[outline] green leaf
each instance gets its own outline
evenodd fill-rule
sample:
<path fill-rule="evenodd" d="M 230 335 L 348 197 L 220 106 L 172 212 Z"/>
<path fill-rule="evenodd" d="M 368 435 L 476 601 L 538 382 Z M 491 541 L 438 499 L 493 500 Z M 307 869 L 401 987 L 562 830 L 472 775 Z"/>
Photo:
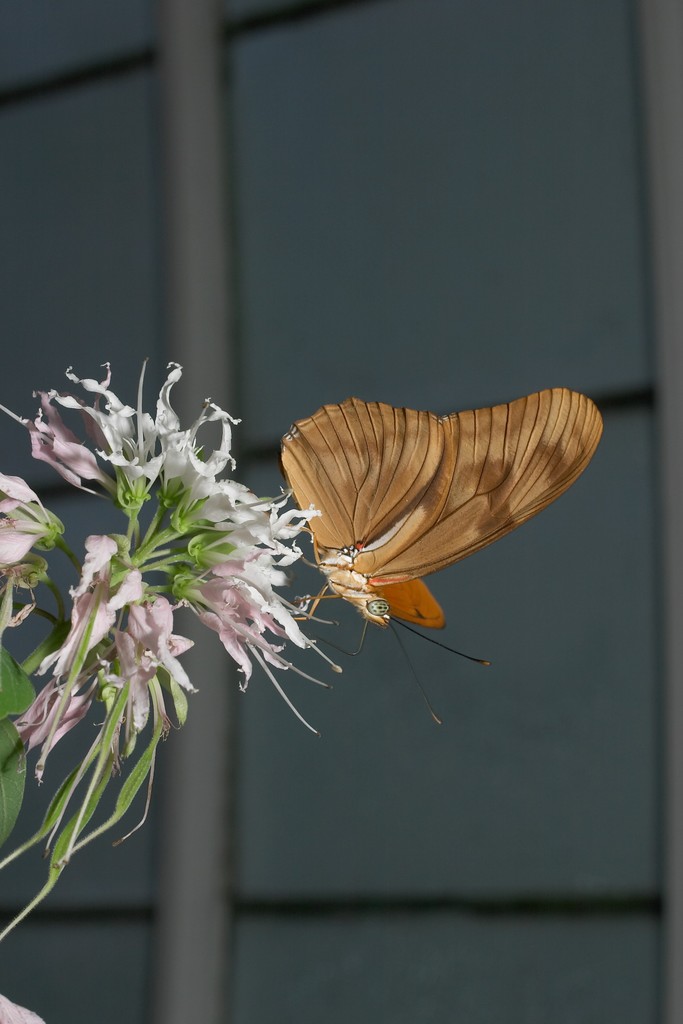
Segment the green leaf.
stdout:
<path fill-rule="evenodd" d="M 0 722 L 0 845 L 4 843 L 14 827 L 23 799 L 26 766 L 22 742 L 16 729 L 9 720 L 5 719 Z"/>
<path fill-rule="evenodd" d="M 186 693 L 177 681 L 164 670 L 155 678 L 164 690 L 171 695 L 173 702 L 179 726 L 183 726 L 186 722 L 188 709 L 188 701 Z"/>
<path fill-rule="evenodd" d="M 186 722 L 188 707 L 188 700 L 185 692 L 172 676 L 170 679 L 170 688 L 179 725 L 183 726 Z"/>
<path fill-rule="evenodd" d="M 55 886 L 68 861 L 68 851 L 74 835 L 83 827 L 83 821 L 87 822 L 95 809 L 108 780 L 103 772 L 95 787 L 91 788 L 88 792 L 80 810 L 63 829 L 58 838 L 50 860 L 47 880 L 45 884 L 37 894 L 6 926 L 0 933 L 0 942 L 45 899 Z M 113 763 L 113 754 L 109 758 Z"/>
<path fill-rule="evenodd" d="M 89 822 L 97 807 L 110 780 L 111 771 L 114 761 L 113 754 L 101 763 L 99 759 L 93 780 L 78 811 L 63 828 L 58 837 L 50 861 L 50 872 L 56 872 L 57 878 L 70 859 L 77 838 Z"/>
<path fill-rule="evenodd" d="M 4 719 L 10 714 L 20 714 L 28 708 L 35 698 L 35 692 L 28 676 L 6 649 L 0 647 L 0 719 Z"/>
<path fill-rule="evenodd" d="M 132 769 L 128 777 L 122 785 L 113 814 L 102 824 L 77 843 L 73 849 L 74 853 L 109 829 L 121 819 L 128 809 L 141 786 L 148 777 L 153 768 L 157 745 L 163 734 L 163 721 L 159 715 L 150 743 Z M 123 840 L 118 840 L 112 845 L 117 845 Z"/>
<path fill-rule="evenodd" d="M 47 836 L 60 821 L 72 796 L 80 781 L 95 757 L 95 751 L 91 751 L 87 758 L 71 772 L 58 789 L 49 806 L 39 830 L 0 862 L 0 870 L 16 859 Z"/>
<path fill-rule="evenodd" d="M 129 684 L 126 684 L 118 694 L 110 708 L 99 741 L 99 751 L 91 780 L 79 810 L 60 832 L 50 861 L 50 871 L 61 871 L 69 860 L 78 837 L 87 825 L 97 807 L 107 785 L 110 780 L 115 758 L 112 752 L 114 736 L 120 726 L 129 691 Z"/>
<path fill-rule="evenodd" d="M 91 751 L 87 759 L 81 765 L 77 765 L 64 780 L 56 792 L 49 805 L 40 828 L 35 837 L 38 841 L 49 833 L 61 817 L 75 789 L 75 785 L 85 773 L 90 764 L 94 760 L 95 752 Z"/>
<path fill-rule="evenodd" d="M 113 738 L 120 723 L 128 696 L 129 686 L 125 685 L 109 711 L 97 745 L 98 753 L 89 785 L 78 811 L 63 827 L 57 837 L 50 859 L 47 882 L 38 893 L 9 923 L 0 933 L 0 942 L 52 891 L 74 850 L 78 837 L 87 825 L 98 805 L 110 778 L 115 759 L 112 749 Z M 79 777 L 78 771 L 66 780 L 46 816 L 59 822 Z M 34 836 L 25 847 L 34 843 Z M 44 821 L 41 831 L 46 827 Z M 10 858 L 3 863 L 8 863 Z"/>

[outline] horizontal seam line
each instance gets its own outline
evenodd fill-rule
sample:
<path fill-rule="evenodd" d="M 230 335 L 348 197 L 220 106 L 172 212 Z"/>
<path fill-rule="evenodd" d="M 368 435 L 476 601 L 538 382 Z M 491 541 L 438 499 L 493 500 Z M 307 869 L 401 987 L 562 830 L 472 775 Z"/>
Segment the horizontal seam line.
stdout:
<path fill-rule="evenodd" d="M 563 916 L 613 916 L 659 915 L 663 909 L 660 896 L 635 894 L 631 895 L 594 897 L 550 896 L 515 898 L 417 898 L 411 899 L 343 898 L 312 900 L 271 900 L 237 899 L 234 904 L 235 914 L 258 916 L 287 916 L 291 915 L 315 917 L 381 914 L 459 913 L 480 916 L 536 916 L 540 917 Z"/>
<path fill-rule="evenodd" d="M 317 3 L 295 2 L 286 7 L 264 11 L 229 20 L 225 27 L 224 36 L 229 39 L 276 27 L 310 21 L 335 11 L 360 7 L 365 8 L 375 5 L 386 0 L 322 0 Z"/>
<path fill-rule="evenodd" d="M 55 73 L 23 84 L 0 90 L 0 109 L 24 102 L 56 95 L 82 85 L 101 81 L 153 66 L 155 59 L 155 51 L 150 46 L 119 58 L 115 58 L 80 66 L 78 69 Z"/>
<path fill-rule="evenodd" d="M 124 922 L 144 921 L 149 922 L 155 917 L 154 908 L 149 905 L 136 906 L 132 905 L 124 905 L 118 906 L 110 904 L 105 906 L 62 906 L 37 907 L 27 919 L 28 923 L 49 921 L 53 922 L 91 922 L 100 920 L 107 921 L 114 919 Z M 18 905 L 14 907 L 0 906 L 0 921 L 7 924 L 15 915 L 23 909 L 23 905 Z"/>

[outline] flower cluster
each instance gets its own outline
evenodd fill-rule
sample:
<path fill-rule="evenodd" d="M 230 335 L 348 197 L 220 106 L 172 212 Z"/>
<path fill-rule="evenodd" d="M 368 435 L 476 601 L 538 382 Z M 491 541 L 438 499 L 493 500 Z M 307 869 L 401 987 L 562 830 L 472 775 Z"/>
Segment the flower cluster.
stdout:
<path fill-rule="evenodd" d="M 266 500 L 221 473 L 235 466 L 230 453 L 233 418 L 208 400 L 194 424 L 183 430 L 170 402 L 172 388 L 181 376 L 181 367 L 171 363 L 153 417 L 142 410 L 143 369 L 135 408 L 121 402 L 110 388 L 110 367 L 102 382 L 66 374 L 87 396 L 40 391 L 40 409 L 34 421 L 3 410 L 29 430 L 33 456 L 49 464 L 73 487 L 111 499 L 127 520 L 126 533 L 88 536 L 82 565 L 64 539 L 64 526 L 21 478 L 0 475 L 0 642 L 6 629 L 19 625 L 32 611 L 45 616 L 52 625 L 50 634 L 20 668 L 3 650 L 2 673 L 45 676 L 48 680 L 36 698 L 22 709 L 12 724 L 26 749 L 40 748 L 35 773 L 40 780 L 53 746 L 86 715 L 93 701 L 101 701 L 107 713 L 89 753 L 57 794 L 40 832 L 21 848 L 45 837 L 53 845 L 50 888 L 73 853 L 123 814 L 137 789 L 153 768 L 156 746 L 170 725 L 166 706 L 169 698 L 182 725 L 192 684 L 179 659 L 192 642 L 173 631 L 174 612 L 181 606 L 191 609 L 205 626 L 216 632 L 240 671 L 245 689 L 256 661 L 289 703 L 274 670 L 291 669 L 312 679 L 282 654 L 287 641 L 300 648 L 318 648 L 300 629 L 293 606 L 277 590 L 287 583 L 287 567 L 301 555 L 295 539 L 316 511 L 284 510 L 288 495 Z M 84 837 L 83 832 L 114 769 L 132 753 L 151 716 L 152 736 L 111 819 Z M 63 551 L 76 566 L 80 578 L 71 591 L 69 612 L 49 575 L 46 552 Z M 198 438 L 205 424 L 216 424 L 221 438 L 217 449 L 207 452 Z M 84 427 L 84 441 L 65 424 L 61 410 L 76 411 Z M 47 586 L 55 596 L 56 612 L 37 606 L 37 592 Z M 75 816 L 65 825 L 65 810 L 77 791 L 84 793 Z"/>

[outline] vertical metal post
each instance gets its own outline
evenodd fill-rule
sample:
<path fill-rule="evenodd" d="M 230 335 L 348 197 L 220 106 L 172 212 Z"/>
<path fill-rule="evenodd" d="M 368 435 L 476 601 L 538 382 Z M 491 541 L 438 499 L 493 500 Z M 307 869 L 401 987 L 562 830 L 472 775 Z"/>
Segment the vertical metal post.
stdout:
<path fill-rule="evenodd" d="M 186 424 L 195 419 L 207 395 L 230 411 L 233 361 L 229 296 L 227 182 L 225 154 L 226 130 L 222 107 L 222 49 L 220 0 L 157 0 L 164 211 L 165 326 L 169 358 L 184 365 L 184 378 L 174 391 L 174 404 Z M 161 752 L 162 819 L 158 853 L 160 885 L 156 933 L 152 1020 L 162 1024 L 225 1024 L 229 1020 L 228 1003 L 229 934 L 231 882 L 228 843 L 231 703 L 228 658 L 211 635 L 196 636 L 197 645 L 183 660 L 199 693 L 191 698 L 187 724 L 179 733 L 174 733 Z"/>
<path fill-rule="evenodd" d="M 662 544 L 664 577 L 665 681 L 664 735 L 665 745 L 665 853 L 664 1018 L 665 1024 L 679 1024 L 683 1019 L 683 0 L 640 0 L 640 34 L 642 45 L 646 121 L 654 311 L 657 340 L 657 384 L 664 523 Z"/>

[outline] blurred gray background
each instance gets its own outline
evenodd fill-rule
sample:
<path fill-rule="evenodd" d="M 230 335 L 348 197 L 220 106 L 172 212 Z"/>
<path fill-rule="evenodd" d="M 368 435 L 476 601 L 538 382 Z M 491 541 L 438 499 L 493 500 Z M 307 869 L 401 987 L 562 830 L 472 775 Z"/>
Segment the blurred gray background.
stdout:
<path fill-rule="evenodd" d="M 683 36 L 661 57 L 656 33 L 679 4 L 628 0 L 233 0 L 224 4 L 170 0 L 23 0 L 0 5 L 0 316 L 4 357 L 0 401 L 26 416 L 34 412 L 33 388 L 63 387 L 65 367 L 91 377 L 110 359 L 115 392 L 133 402 L 142 358 L 148 356 L 147 399 L 153 402 L 171 357 L 188 367 L 177 397 L 189 421 L 208 393 L 244 420 L 237 433 L 238 476 L 261 493 L 278 493 L 277 442 L 292 421 L 349 395 L 444 413 L 508 400 L 546 386 L 568 386 L 595 397 L 606 419 L 603 442 L 585 476 L 537 521 L 429 581 L 447 614 L 444 642 L 494 662 L 487 670 L 407 635 L 408 656 L 445 724 L 432 723 L 403 653 L 389 633 L 371 629 L 361 656 L 346 659 L 330 693 L 288 677 L 287 692 L 323 737 L 308 734 L 257 670 L 245 696 L 212 637 L 191 661 L 195 684 L 187 735 L 173 733 L 162 750 L 151 821 L 119 849 L 104 838 L 80 854 L 51 897 L 0 949 L 0 992 L 40 1013 L 48 1023 L 346 1024 L 350 1021 L 401 1024 L 677 1024 L 675 957 L 683 913 L 668 891 L 677 842 L 676 768 L 667 752 L 676 735 L 669 698 L 671 594 L 660 566 L 671 565 L 661 401 L 676 390 L 667 366 L 666 274 L 659 256 L 673 207 L 659 225 L 652 180 L 672 157 L 648 118 L 654 88 L 683 50 Z M 2 425 L 2 472 L 24 474 L 81 533 L 119 528 L 101 505 L 65 491 L 46 466 L 29 461 L 26 435 L 9 420 Z M 46 867 L 36 852 L 0 879 L 0 907 L 6 916 L 36 891 Z M 61 744 L 41 791 L 30 781 L 25 836 L 79 749 L 76 739 Z M 340 610 L 335 641 L 354 648 L 361 622 Z M 317 586 L 304 569 L 296 590 Z"/>

